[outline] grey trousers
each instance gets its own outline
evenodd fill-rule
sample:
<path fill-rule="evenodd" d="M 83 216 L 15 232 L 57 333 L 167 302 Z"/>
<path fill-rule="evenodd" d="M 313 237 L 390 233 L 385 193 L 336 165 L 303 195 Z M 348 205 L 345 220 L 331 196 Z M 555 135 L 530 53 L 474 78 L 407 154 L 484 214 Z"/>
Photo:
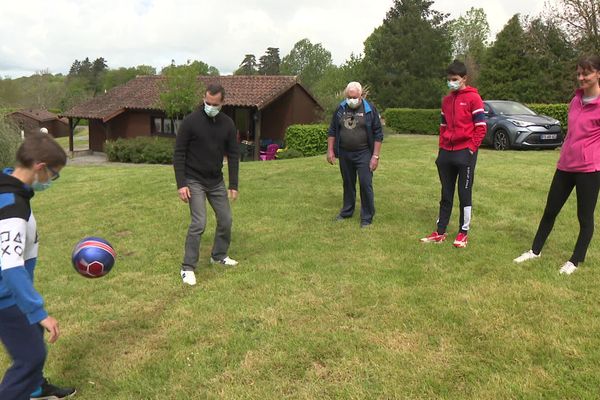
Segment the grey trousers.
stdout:
<path fill-rule="evenodd" d="M 225 258 L 231 241 L 232 214 L 228 199 L 226 187 L 223 181 L 212 187 L 206 187 L 202 183 L 188 178 L 187 182 L 191 195 L 189 203 L 191 219 L 185 242 L 185 252 L 182 266 L 182 270 L 194 271 L 196 267 L 199 259 L 201 237 L 205 230 L 207 218 L 206 204 L 207 199 L 215 213 L 217 223 L 214 244 L 211 253 L 211 257 L 216 260 L 221 260 Z"/>

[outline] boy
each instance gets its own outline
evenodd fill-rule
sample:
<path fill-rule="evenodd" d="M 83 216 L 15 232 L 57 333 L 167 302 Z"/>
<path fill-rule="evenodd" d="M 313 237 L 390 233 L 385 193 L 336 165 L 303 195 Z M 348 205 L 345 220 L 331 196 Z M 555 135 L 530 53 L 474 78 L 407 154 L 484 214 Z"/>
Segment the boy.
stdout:
<path fill-rule="evenodd" d="M 468 236 L 472 213 L 472 190 L 478 149 L 486 133 L 486 126 L 483 102 L 476 89 L 467 85 L 467 69 L 464 63 L 456 60 L 447 68 L 447 83 L 450 93 L 443 99 L 442 103 L 438 158 L 436 163 L 442 188 L 439 213 L 436 230 L 428 236 L 420 240 L 425 243 L 441 243 L 446 239 L 447 235 L 446 231 L 452 211 L 453 201 L 457 178 L 460 204 L 460 211 L 459 230 L 453 245 L 458 248 L 463 248 L 467 246 Z"/>

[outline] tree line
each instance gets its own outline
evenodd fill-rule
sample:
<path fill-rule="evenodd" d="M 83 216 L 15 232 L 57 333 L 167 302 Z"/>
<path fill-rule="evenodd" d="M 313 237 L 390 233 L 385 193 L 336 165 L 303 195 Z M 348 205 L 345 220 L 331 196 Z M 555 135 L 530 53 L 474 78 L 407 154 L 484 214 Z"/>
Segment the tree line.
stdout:
<path fill-rule="evenodd" d="M 444 69 L 452 59 L 461 59 L 468 65 L 470 83 L 478 88 L 485 99 L 508 99 L 530 103 L 563 103 L 568 101 L 576 85 L 574 71 L 577 58 L 583 54 L 600 53 L 600 0 L 549 0 L 543 14 L 536 16 L 513 15 L 492 41 L 487 15 L 482 8 L 473 8 L 454 19 L 435 9 L 433 0 L 395 0 L 382 22 L 364 42 L 362 52 L 351 56 L 338 66 L 333 63 L 331 52 L 320 43 L 314 43 L 305 38 L 298 41 L 287 55 L 281 57 L 278 47 L 268 47 L 263 55 L 245 54 L 234 75 L 296 75 L 327 109 L 332 109 L 342 96 L 342 91 L 348 81 L 357 80 L 362 82 L 372 100 L 382 109 L 390 107 L 435 108 L 446 91 Z M 74 60 L 67 76 L 41 71 L 28 78 L 0 79 L 0 107 L 34 107 L 66 109 L 88 98 L 98 95 L 139 75 L 156 75 L 156 68 L 147 65 L 125 68 L 109 69 L 105 58 Z M 178 74 L 219 75 L 217 68 L 198 60 L 191 60 L 181 65 L 171 64 L 161 69 L 160 73 L 171 77 Z"/>

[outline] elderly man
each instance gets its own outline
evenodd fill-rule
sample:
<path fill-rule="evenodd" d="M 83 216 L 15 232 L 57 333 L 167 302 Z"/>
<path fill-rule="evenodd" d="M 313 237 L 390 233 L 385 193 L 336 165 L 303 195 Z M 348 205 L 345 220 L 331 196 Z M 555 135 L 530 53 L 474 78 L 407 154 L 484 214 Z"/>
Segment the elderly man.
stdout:
<path fill-rule="evenodd" d="M 378 167 L 383 136 L 382 128 L 378 112 L 373 105 L 362 98 L 362 85 L 357 82 L 350 82 L 345 90 L 346 99 L 339 105 L 334 114 L 328 132 L 328 146 L 327 161 L 333 165 L 338 157 L 343 181 L 343 205 L 335 220 L 341 220 L 352 217 L 355 207 L 357 174 L 359 180 L 361 201 L 360 224 L 361 228 L 371 225 L 375 213 L 374 196 L 372 181 L 373 173 Z"/>

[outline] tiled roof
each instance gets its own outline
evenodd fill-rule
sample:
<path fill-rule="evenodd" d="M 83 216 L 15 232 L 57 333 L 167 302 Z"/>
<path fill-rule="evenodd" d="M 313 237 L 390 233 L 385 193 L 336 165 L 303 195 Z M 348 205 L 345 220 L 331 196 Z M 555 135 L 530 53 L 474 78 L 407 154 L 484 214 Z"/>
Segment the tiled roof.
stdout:
<path fill-rule="evenodd" d="M 115 87 L 106 93 L 75 106 L 61 115 L 67 117 L 93 119 L 102 119 L 106 121 L 128 109 L 149 110 L 160 110 L 159 100 L 161 88 L 165 81 L 165 76 L 139 76 L 120 86 Z M 265 107 L 295 85 L 299 83 L 296 77 L 292 76 L 199 76 L 198 78 L 204 86 L 213 83 L 220 83 L 225 89 L 226 93 L 224 105 L 247 107 L 256 107 L 260 109 Z"/>
<path fill-rule="evenodd" d="M 22 109 L 24 110 L 19 110 L 12 113 L 9 115 L 21 114 L 31 118 L 39 122 L 43 122 L 50 121 L 58 119 L 58 116 L 55 114 L 46 110 L 42 110 L 38 109 L 35 110 L 31 109 Z"/>

